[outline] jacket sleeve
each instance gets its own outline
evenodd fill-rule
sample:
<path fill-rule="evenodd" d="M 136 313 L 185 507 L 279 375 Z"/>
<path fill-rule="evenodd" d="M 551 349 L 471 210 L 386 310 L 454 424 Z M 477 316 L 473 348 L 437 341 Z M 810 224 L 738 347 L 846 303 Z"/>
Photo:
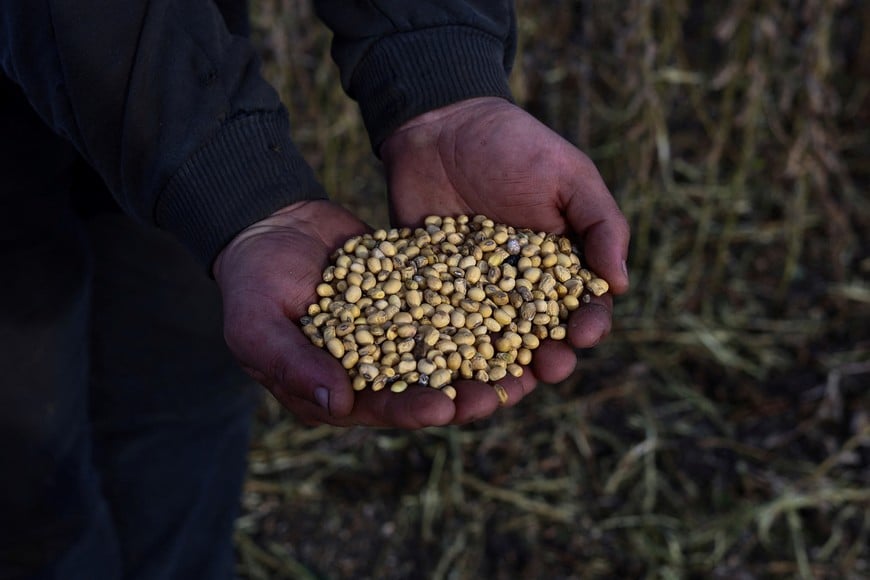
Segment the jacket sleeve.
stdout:
<path fill-rule="evenodd" d="M 495 96 L 511 99 L 508 79 L 516 48 L 516 16 L 512 0 L 373 0 L 367 1 L 319 0 L 315 3 L 318 16 L 333 30 L 332 55 L 339 67 L 344 90 L 358 102 L 375 154 L 385 138 L 406 121 L 420 114 L 472 97 Z"/>
<path fill-rule="evenodd" d="M 22 87 L 32 105 L 53 130 L 68 139 L 99 173 L 126 212 L 175 233 L 204 262 L 209 265 L 221 248 L 242 228 L 295 201 L 326 196 L 290 139 L 287 115 L 274 89 L 261 77 L 255 51 L 245 39 L 230 34 L 211 0 L 4 0 L 0 5 L 0 63 L 5 74 Z"/>

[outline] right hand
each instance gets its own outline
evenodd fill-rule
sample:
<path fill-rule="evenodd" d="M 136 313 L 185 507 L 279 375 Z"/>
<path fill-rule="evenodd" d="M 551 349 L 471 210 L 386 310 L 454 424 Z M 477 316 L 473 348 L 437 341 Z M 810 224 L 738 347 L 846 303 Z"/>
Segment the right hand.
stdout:
<path fill-rule="evenodd" d="M 380 151 L 386 167 L 392 211 L 400 226 L 418 226 L 427 215 L 484 215 L 500 223 L 575 237 L 582 245 L 587 265 L 610 283 L 610 293 L 594 298 L 570 314 L 567 341 L 546 340 L 534 354 L 533 362 L 519 381 L 501 380 L 509 395 L 510 405 L 518 402 L 533 389 L 537 379 L 551 384 L 569 378 L 577 363 L 576 349 L 593 347 L 609 333 L 612 321 L 612 295 L 624 294 L 630 285 L 626 265 L 630 234 L 628 224 L 591 160 L 573 145 L 519 107 L 500 98 L 484 97 L 461 101 L 411 119 L 386 139 Z M 487 414 L 499 403 L 492 389 L 481 383 L 468 383 L 459 390 L 457 401 L 463 402 L 467 393 L 474 393 L 476 417 Z"/>

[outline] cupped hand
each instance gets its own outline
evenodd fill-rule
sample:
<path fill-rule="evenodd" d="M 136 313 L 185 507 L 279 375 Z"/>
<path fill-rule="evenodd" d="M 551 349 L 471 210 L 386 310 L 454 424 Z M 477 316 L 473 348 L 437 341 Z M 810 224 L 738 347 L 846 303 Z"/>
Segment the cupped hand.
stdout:
<path fill-rule="evenodd" d="M 520 108 L 500 98 L 486 97 L 463 101 L 416 117 L 403 125 L 383 143 L 380 153 L 386 167 L 393 220 L 400 225 L 417 225 L 428 215 L 482 214 L 500 223 L 570 236 L 580 242 L 588 267 L 609 282 L 612 295 L 626 293 L 629 283 L 626 267 L 630 227 L 592 162 L 584 153 Z M 535 354 L 531 370 L 534 376 L 524 381 L 522 390 L 511 388 L 511 402 L 516 402 L 533 387 L 536 379 L 553 383 L 568 377 L 576 366 L 575 348 L 592 347 L 611 331 L 612 299 L 607 294 L 586 304 L 572 314 L 568 327 L 568 344 L 547 340 Z"/>
<path fill-rule="evenodd" d="M 225 338 L 232 352 L 249 375 L 269 389 L 279 402 L 306 424 L 328 423 L 341 426 L 364 425 L 412 429 L 465 421 L 477 413 L 473 396 L 454 402 L 445 395 L 429 387 L 415 386 L 398 395 L 387 390 L 354 392 L 346 371 L 327 351 L 312 344 L 297 325 L 308 305 L 317 300 L 316 287 L 332 252 L 348 238 L 368 231 L 366 225 L 340 206 L 327 201 L 298 202 L 245 229 L 224 248 L 215 261 L 213 272 L 222 294 Z"/>

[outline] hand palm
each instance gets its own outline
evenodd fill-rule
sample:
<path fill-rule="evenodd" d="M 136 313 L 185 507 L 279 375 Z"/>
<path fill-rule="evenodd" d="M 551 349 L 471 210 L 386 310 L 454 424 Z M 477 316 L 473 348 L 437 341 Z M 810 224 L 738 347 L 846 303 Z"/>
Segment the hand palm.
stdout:
<path fill-rule="evenodd" d="M 538 130 L 537 121 L 526 115 L 514 120 L 517 109 L 505 102 L 499 102 L 496 109 L 481 117 L 468 110 L 462 111 L 453 118 L 447 128 L 416 125 L 405 128 L 388 142 L 383 153 L 388 170 L 392 210 L 399 222 L 416 223 L 428 214 L 483 214 L 499 222 L 556 233 L 562 233 L 566 227 L 560 208 L 558 170 L 553 164 L 564 155 L 556 151 L 562 143 L 542 143 L 529 139 Z M 413 144 L 410 148 L 403 137 L 407 137 Z M 414 163 L 404 162 L 412 156 Z"/>

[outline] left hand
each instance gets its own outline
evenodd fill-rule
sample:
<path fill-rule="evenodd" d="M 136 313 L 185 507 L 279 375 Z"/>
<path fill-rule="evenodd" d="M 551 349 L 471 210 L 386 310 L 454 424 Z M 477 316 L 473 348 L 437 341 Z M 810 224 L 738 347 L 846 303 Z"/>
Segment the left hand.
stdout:
<path fill-rule="evenodd" d="M 612 295 L 626 293 L 629 283 L 626 266 L 630 227 L 592 162 L 586 155 L 520 108 L 500 98 L 486 97 L 467 100 L 419 116 L 404 124 L 383 143 L 380 152 L 386 168 L 393 218 L 400 225 L 417 225 L 428 215 L 483 214 L 499 223 L 577 237 L 581 243 L 588 267 L 609 282 Z M 568 342 L 546 341 L 535 353 L 531 367 L 519 381 L 509 376 L 500 383 L 508 390 L 510 404 L 514 404 L 535 387 L 536 381 L 557 382 L 570 376 L 576 364 L 575 348 L 592 347 L 610 332 L 613 301 L 609 294 L 595 299 L 573 313 L 568 326 Z M 499 406 L 492 388 L 482 383 L 466 382 L 457 388 L 468 417 L 454 417 L 456 422 L 488 415 Z"/>
<path fill-rule="evenodd" d="M 334 203 L 321 200 L 299 202 L 280 210 L 240 232 L 221 252 L 212 269 L 222 294 L 225 338 L 230 349 L 250 376 L 265 386 L 285 407 L 306 424 L 327 423 L 340 426 L 361 425 L 413 429 L 450 423 L 460 407 L 443 394 L 427 387 L 410 388 L 398 395 L 387 390 L 354 392 L 348 374 L 337 360 L 323 348 L 316 347 L 303 333 L 298 324 L 308 305 L 317 299 L 315 288 L 331 252 L 348 238 L 366 232 L 367 226 L 346 210 Z"/>

